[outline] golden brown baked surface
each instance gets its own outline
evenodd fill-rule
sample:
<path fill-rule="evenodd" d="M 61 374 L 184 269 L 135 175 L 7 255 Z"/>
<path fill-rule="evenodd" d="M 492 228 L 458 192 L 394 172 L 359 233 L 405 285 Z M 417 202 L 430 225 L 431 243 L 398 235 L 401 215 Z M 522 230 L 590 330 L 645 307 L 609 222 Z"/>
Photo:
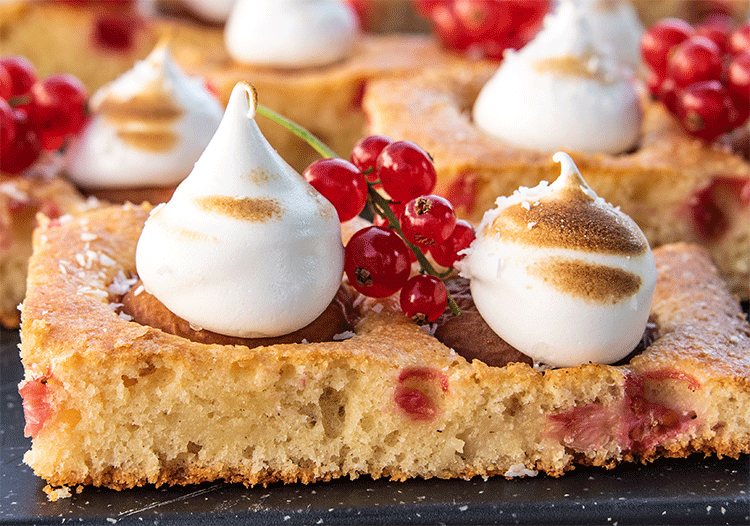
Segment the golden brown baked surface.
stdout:
<path fill-rule="evenodd" d="M 569 153 L 592 189 L 599 195 L 631 216 L 643 230 L 652 246 L 681 241 L 700 243 L 707 248 L 733 289 L 744 298 L 750 296 L 750 207 L 740 189 L 750 184 L 750 163 L 720 147 L 708 145 L 687 135 L 661 104 L 646 101 L 640 144 L 636 150 L 619 155 Z M 471 121 L 471 108 L 477 94 L 490 76 L 451 77 L 434 73 L 402 79 L 381 79 L 370 83 L 363 102 L 368 119 L 368 133 L 378 133 L 419 143 L 434 158 L 438 179 L 436 192 L 449 197 L 462 215 L 477 223 L 485 211 L 493 208 L 497 197 L 510 194 L 521 186 L 533 187 L 543 180 L 553 181 L 560 175 L 560 166 L 551 159 L 554 152 L 534 151 L 514 146 L 483 133 Z"/>
<path fill-rule="evenodd" d="M 493 368 L 476 359 L 470 363 L 383 302 L 372 302 L 348 340 L 304 344 L 288 344 L 250 349 L 243 346 L 201 344 L 120 318 L 110 301 L 112 292 L 121 289 L 121 279 L 133 273 L 135 244 L 149 207 L 110 207 L 66 222 L 45 224 L 35 232 L 35 254 L 30 264 L 29 291 L 24 302 L 21 351 L 26 377 L 20 388 L 33 445 L 24 460 L 52 485 L 94 484 L 120 489 L 143 484 L 186 484 L 219 479 L 250 484 L 323 480 L 364 475 L 402 480 L 411 477 L 468 477 L 543 472 L 558 476 L 580 463 L 609 467 L 623 461 L 685 456 L 692 452 L 735 456 L 750 449 L 750 327 L 703 249 L 682 243 L 656 249 L 659 281 L 651 315 L 657 325 L 654 342 L 626 366 L 587 365 L 541 372 L 524 363 Z"/>
<path fill-rule="evenodd" d="M 18 306 L 24 298 L 28 260 L 32 253 L 32 233 L 37 221 L 38 212 L 50 217 L 76 213 L 85 207 L 85 200 L 72 185 L 59 177 L 52 177 L 42 174 L 23 176 L 10 176 L 0 173 L 0 324 L 7 328 L 17 327 L 20 321 Z"/>

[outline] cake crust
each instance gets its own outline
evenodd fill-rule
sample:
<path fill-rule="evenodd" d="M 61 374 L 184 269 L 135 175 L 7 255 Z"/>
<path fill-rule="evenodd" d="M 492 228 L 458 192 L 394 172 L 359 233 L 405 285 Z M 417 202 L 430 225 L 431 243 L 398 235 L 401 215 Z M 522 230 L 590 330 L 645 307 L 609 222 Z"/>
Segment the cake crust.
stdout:
<path fill-rule="evenodd" d="M 146 484 L 188 484 L 220 479 L 249 485 L 296 481 L 309 482 L 364 475 L 402 480 L 412 477 L 464 478 L 544 472 L 557 477 L 578 464 L 611 467 L 623 461 L 649 461 L 661 456 L 682 457 L 694 452 L 733 456 L 750 451 L 750 326 L 703 249 L 682 243 L 655 250 L 659 277 L 652 313 L 657 325 L 654 342 L 625 366 L 592 365 L 542 371 L 521 362 L 493 368 L 476 359 L 470 363 L 384 302 L 363 302 L 362 317 L 350 338 L 339 341 L 254 347 L 199 344 L 119 317 L 109 300 L 120 278 L 134 273 L 134 249 L 149 206 L 107 207 L 64 222 L 50 222 L 37 229 L 23 313 L 21 355 L 26 374 L 20 388 L 33 445 L 24 460 L 53 486 L 88 484 L 120 489 Z"/>

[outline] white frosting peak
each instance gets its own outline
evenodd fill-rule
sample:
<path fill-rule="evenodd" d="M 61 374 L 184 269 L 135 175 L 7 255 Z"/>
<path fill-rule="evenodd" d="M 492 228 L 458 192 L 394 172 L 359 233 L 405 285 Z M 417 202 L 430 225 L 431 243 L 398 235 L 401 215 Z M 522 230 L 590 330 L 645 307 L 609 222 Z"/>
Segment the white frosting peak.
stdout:
<path fill-rule="evenodd" d="M 561 149 L 595 153 L 619 153 L 633 148 L 639 138 L 642 116 L 639 100 L 629 69 L 619 64 L 595 41 L 589 20 L 581 9 L 567 1 L 560 4 L 555 12 L 546 16 L 543 28 L 533 40 L 518 52 L 507 50 L 500 68 L 483 88 L 473 107 L 474 123 L 484 131 L 505 141 L 522 147 L 544 151 Z"/>
<path fill-rule="evenodd" d="M 561 176 L 552 184 L 543 183 L 533 188 L 521 188 L 509 197 L 499 197 L 496 208 L 487 212 L 477 230 L 477 237 L 459 266 L 462 275 L 471 279 L 471 291 L 477 309 L 488 324 L 501 338 L 538 362 L 559 367 L 575 366 L 586 362 L 613 363 L 630 353 L 644 335 L 656 282 L 656 265 L 646 238 L 632 219 L 600 198 L 585 182 L 571 158 L 559 151 L 552 159 L 561 163 Z"/>
<path fill-rule="evenodd" d="M 359 35 L 359 23 L 353 8 L 345 2 L 338 0 L 237 0 L 225 27 L 225 42 L 228 52 L 236 61 L 247 64 L 293 68 L 322 66 L 341 60 L 349 54 Z"/>
<path fill-rule="evenodd" d="M 210 140 L 221 119 L 223 111 L 219 102 L 207 89 L 202 79 L 187 77 L 175 63 L 167 45 L 161 43 L 146 58 L 116 80 L 100 88 L 91 98 L 93 117 L 76 143 L 72 145 L 68 159 L 68 175 L 79 186 L 89 189 L 114 188 L 160 187 L 176 185 L 189 173 L 198 157 Z"/>
<path fill-rule="evenodd" d="M 256 103 L 255 90 L 248 83 L 239 83 L 232 92 L 222 123 L 190 174 L 180 185 L 169 202 L 153 210 L 145 225 L 137 247 L 136 266 L 146 288 L 174 313 L 198 327 L 231 336 L 244 337 L 271 337 L 290 333 L 311 323 L 326 309 L 340 287 L 343 271 L 343 249 L 340 224 L 334 207 L 283 160 L 263 137 L 254 119 Z"/>

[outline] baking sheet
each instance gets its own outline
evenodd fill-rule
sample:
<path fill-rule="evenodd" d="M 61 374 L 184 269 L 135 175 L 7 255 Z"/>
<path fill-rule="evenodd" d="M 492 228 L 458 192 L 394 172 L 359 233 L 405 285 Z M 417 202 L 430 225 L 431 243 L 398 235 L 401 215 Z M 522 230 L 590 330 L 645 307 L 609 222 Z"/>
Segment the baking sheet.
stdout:
<path fill-rule="evenodd" d="M 214 483 L 174 488 L 141 488 L 119 492 L 96 488 L 85 488 L 82 493 L 51 503 L 43 491 L 44 485 L 21 460 L 31 441 L 23 437 L 23 412 L 17 385 L 23 374 L 17 350 L 18 332 L 4 330 L 0 332 L 0 379 L 2 386 L 0 413 L 0 524 L 158 524 L 162 525 L 243 524 L 283 525 L 430 524 L 729 524 L 750 524 L 750 458 L 747 454 L 736 460 L 696 457 L 686 459 L 662 460 L 648 466 L 628 465 L 611 470 L 579 468 L 559 479 L 542 476 L 524 479 L 420 480 L 398 483 L 367 478 L 306 485 L 297 484 L 250 488 L 235 484 Z"/>

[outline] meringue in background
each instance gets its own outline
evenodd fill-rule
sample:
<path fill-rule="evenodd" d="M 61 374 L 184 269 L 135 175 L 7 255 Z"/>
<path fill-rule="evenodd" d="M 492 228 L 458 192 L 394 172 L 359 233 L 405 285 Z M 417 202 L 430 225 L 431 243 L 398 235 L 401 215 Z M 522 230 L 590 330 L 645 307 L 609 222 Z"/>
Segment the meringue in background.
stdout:
<path fill-rule="evenodd" d="M 473 108 L 474 123 L 484 131 L 511 144 L 526 148 L 552 152 L 561 149 L 583 152 L 616 154 L 629 150 L 637 144 L 641 128 L 642 112 L 630 69 L 618 63 L 606 50 L 599 48 L 585 10 L 566 0 L 545 18 L 543 28 L 533 40 L 518 52 L 507 50 L 497 72 L 482 89 Z"/>
<path fill-rule="evenodd" d="M 509 197 L 499 197 L 496 208 L 487 212 L 477 230 L 477 236 L 464 259 L 457 265 L 464 277 L 470 278 L 472 295 L 478 311 L 493 330 L 508 343 L 540 363 L 560 367 L 576 366 L 586 362 L 613 363 L 629 354 L 643 337 L 649 314 L 657 276 L 653 254 L 644 235 L 632 219 L 597 196 L 586 184 L 571 158 L 559 151 L 552 158 L 561 164 L 561 175 L 552 185 L 545 182 L 533 188 L 522 188 Z"/>
<path fill-rule="evenodd" d="M 313 67 L 331 64 L 348 56 L 359 37 L 359 21 L 351 5 L 341 0 L 237 0 L 225 26 L 225 44 L 228 52 L 236 61 L 247 64 L 292 68 Z"/>
<path fill-rule="evenodd" d="M 181 0 L 182 4 L 195 13 L 204 20 L 215 23 L 224 23 L 227 19 L 236 0 Z"/>
<path fill-rule="evenodd" d="M 146 289 L 175 314 L 191 323 L 193 327 L 237 337 L 271 337 L 290 333 L 311 323 L 327 308 L 341 285 L 344 253 L 338 216 L 335 208 L 281 158 L 262 135 L 254 119 L 257 102 L 254 89 L 248 83 L 239 83 L 234 88 L 221 124 L 190 174 L 178 187 L 169 202 L 154 209 L 146 223 L 137 246 L 136 267 Z"/>
<path fill-rule="evenodd" d="M 174 61 L 166 44 L 160 44 L 146 58 L 116 80 L 100 88 L 89 101 L 93 117 L 68 154 L 67 176 L 79 186 L 88 190 L 113 188 L 167 187 L 176 185 L 185 178 L 217 129 L 223 113 L 220 103 L 207 89 L 202 79 L 187 77 Z"/>
<path fill-rule="evenodd" d="M 598 46 L 614 56 L 617 61 L 636 71 L 640 68 L 642 62 L 640 50 L 640 41 L 644 28 L 632 3 L 626 0 L 574 0 L 584 12 Z"/>

